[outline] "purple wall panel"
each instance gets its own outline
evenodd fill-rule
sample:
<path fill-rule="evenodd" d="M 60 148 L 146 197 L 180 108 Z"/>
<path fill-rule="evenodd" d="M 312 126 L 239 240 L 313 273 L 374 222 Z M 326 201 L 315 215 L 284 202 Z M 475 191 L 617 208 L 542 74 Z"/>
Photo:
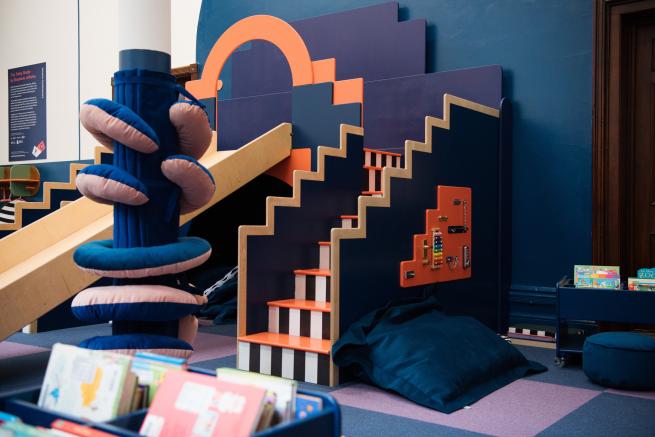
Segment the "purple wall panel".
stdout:
<path fill-rule="evenodd" d="M 313 60 L 337 58 L 337 80 L 361 77 L 368 81 L 420 74 L 425 73 L 426 33 L 426 20 L 415 20 L 398 22 L 398 3 L 392 2 L 379 5 L 299 21 L 290 23 L 304 39 Z M 232 97 L 234 98 L 288 91 L 291 86 L 291 78 L 289 68 L 280 51 L 267 42 L 255 41 L 250 49 L 237 52 L 232 55 Z"/>
<path fill-rule="evenodd" d="M 290 92 L 235 99 L 221 100 L 218 104 L 218 150 L 235 150 L 283 122 L 291 122 L 291 109 L 292 97 Z"/>
<path fill-rule="evenodd" d="M 367 82 L 364 88 L 364 122 L 365 134 L 364 141 L 366 147 L 402 152 L 404 148 L 404 141 L 408 139 L 424 141 L 424 117 L 428 115 L 442 117 L 443 107 L 443 95 L 447 93 L 495 108 L 499 108 L 502 92 L 502 70 L 500 66 L 483 67 Z"/>

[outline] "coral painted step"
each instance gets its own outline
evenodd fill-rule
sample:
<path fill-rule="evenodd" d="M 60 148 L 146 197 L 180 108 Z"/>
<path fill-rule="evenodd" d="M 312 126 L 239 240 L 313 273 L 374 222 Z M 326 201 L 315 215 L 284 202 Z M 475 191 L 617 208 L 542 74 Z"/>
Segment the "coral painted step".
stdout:
<path fill-rule="evenodd" d="M 277 333 L 264 332 L 260 333 L 238 337 L 238 342 L 257 343 L 255 344 L 265 345 L 287 349 L 291 349 L 322 354 L 329 354 L 330 350 L 330 340 L 319 339 L 307 337 L 295 336 Z"/>
<path fill-rule="evenodd" d="M 323 276 L 327 277 L 331 276 L 331 272 L 329 270 L 323 269 L 296 269 L 298 270 L 294 270 L 294 274 L 298 275 L 315 276 Z"/>
<path fill-rule="evenodd" d="M 330 302 L 322 302 L 313 300 L 291 299 L 284 300 L 270 301 L 266 304 L 269 306 L 303 310 L 314 311 L 326 312 L 330 312 L 331 308 Z"/>

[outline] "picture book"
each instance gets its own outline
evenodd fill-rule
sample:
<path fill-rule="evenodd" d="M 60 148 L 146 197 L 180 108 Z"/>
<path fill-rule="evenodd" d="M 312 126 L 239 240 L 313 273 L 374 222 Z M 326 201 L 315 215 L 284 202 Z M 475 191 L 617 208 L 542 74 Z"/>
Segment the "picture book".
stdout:
<path fill-rule="evenodd" d="M 296 397 L 295 411 L 296 411 L 295 415 L 296 419 L 302 419 L 318 412 L 321 411 L 323 402 L 321 398 L 314 396 L 302 394 L 297 394 Z"/>
<path fill-rule="evenodd" d="M 115 435 L 106 432 L 91 428 L 87 426 L 75 423 L 66 420 L 60 419 L 56 419 L 51 425 L 52 430 L 60 431 L 66 435 L 82 437 L 111 437 Z"/>
<path fill-rule="evenodd" d="M 247 385 L 241 385 L 219 380 L 212 376 L 176 370 L 170 370 L 164 377 L 140 430 L 140 434 L 152 437 L 177 437 L 181 436 L 202 437 L 244 437 L 253 434 L 257 428 L 264 408 L 267 395 L 265 389 Z"/>
<path fill-rule="evenodd" d="M 136 376 L 130 371 L 131 356 L 80 348 L 73 346 L 56 343 L 52 350 L 38 402 L 41 407 L 94 421 L 107 421 L 130 411 L 131 405 L 137 382 Z"/>
<path fill-rule="evenodd" d="M 143 353 L 139 352 L 133 357 L 131 370 L 138 378 L 139 388 L 137 392 L 137 396 L 141 402 L 136 402 L 135 409 L 148 407 L 152 402 L 157 390 L 163 379 L 165 374 L 170 370 L 181 370 L 185 368 L 186 364 L 186 360 L 177 358 L 167 357 L 151 353 Z"/>
<path fill-rule="evenodd" d="M 297 382 L 293 380 L 230 368 L 217 368 L 216 375 L 219 380 L 242 384 L 247 384 L 263 388 L 274 392 L 277 398 L 276 405 L 276 413 L 273 419 L 273 424 L 287 421 L 295 417 L 295 402 L 297 387 Z"/>
<path fill-rule="evenodd" d="M 574 268 L 574 286 L 581 288 L 595 288 L 618 289 L 620 288 L 620 268 L 617 266 L 604 266 L 582 265 L 576 265 Z"/>
<path fill-rule="evenodd" d="M 637 291 L 655 291 L 655 279 L 630 278 L 628 278 L 628 290 Z"/>
<path fill-rule="evenodd" d="M 17 421 L 13 421 L 11 422 L 6 422 L 0 425 L 0 437 L 55 437 L 59 435 L 47 429 L 39 428 Z"/>
<path fill-rule="evenodd" d="M 640 279 L 655 279 L 655 268 L 642 268 L 637 270 L 637 277 Z"/>

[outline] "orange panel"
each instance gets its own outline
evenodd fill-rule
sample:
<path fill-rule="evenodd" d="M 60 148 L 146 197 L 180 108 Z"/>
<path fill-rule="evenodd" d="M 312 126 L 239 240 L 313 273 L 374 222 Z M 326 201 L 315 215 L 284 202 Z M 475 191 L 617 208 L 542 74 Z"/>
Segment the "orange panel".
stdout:
<path fill-rule="evenodd" d="M 282 161 L 268 170 L 266 174 L 273 176 L 285 182 L 290 185 L 293 185 L 293 174 L 294 170 L 300 170 L 311 171 L 311 148 L 299 148 L 297 149 L 292 149 L 290 157 Z"/>
<path fill-rule="evenodd" d="M 294 274 L 302 275 L 315 276 L 324 276 L 328 277 L 331 276 L 331 272 L 329 270 L 317 269 L 297 269 L 299 270 L 294 270 Z"/>
<path fill-rule="evenodd" d="M 289 299 L 287 300 L 271 301 L 267 302 L 268 306 L 287 308 L 297 309 L 304 310 L 326 312 L 330 312 L 331 307 L 330 302 L 324 302 L 312 300 Z"/>
<path fill-rule="evenodd" d="M 409 261 L 401 261 L 400 266 L 400 287 L 407 287 L 470 278 L 471 274 L 470 262 L 471 258 L 472 215 L 471 194 L 471 189 L 466 187 L 437 186 L 437 209 L 426 210 L 426 234 L 414 235 L 413 240 L 413 259 Z"/>
<path fill-rule="evenodd" d="M 362 103 L 364 102 L 364 82 L 363 78 L 354 78 L 356 79 L 340 80 L 335 82 L 333 90 L 333 104 Z"/>
<path fill-rule="evenodd" d="M 335 82 L 336 78 L 336 58 L 330 58 L 312 62 L 313 72 L 313 80 L 314 84 L 329 82 Z"/>
<path fill-rule="evenodd" d="M 220 75 L 225 63 L 231 54 L 243 44 L 255 40 L 262 40 L 272 43 L 283 53 L 289 65 L 294 86 L 313 84 L 313 71 L 312 62 L 307 48 L 303 40 L 294 28 L 281 19 L 267 15 L 255 15 L 240 20 L 225 31 L 215 43 L 208 56 L 200 79 L 187 82 L 186 87 L 195 97 L 200 99 L 216 97 L 216 90 L 220 90 L 222 84 L 219 79 Z"/>
<path fill-rule="evenodd" d="M 283 334 L 266 332 L 238 337 L 238 341 L 254 343 L 284 348 L 293 349 L 324 354 L 329 354 L 330 350 L 330 340 L 317 339 L 308 337 L 303 337 L 291 336 L 287 334 Z"/>
<path fill-rule="evenodd" d="M 319 246 L 330 246 L 331 244 L 331 242 L 329 241 L 320 241 L 318 242 Z"/>

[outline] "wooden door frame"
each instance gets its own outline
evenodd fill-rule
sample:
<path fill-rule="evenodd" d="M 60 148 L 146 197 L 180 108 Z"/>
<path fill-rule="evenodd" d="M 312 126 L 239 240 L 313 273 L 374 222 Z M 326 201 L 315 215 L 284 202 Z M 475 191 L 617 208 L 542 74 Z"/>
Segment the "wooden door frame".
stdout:
<path fill-rule="evenodd" d="M 595 264 L 610 265 L 618 265 L 632 255 L 628 252 L 629 242 L 623 236 L 631 232 L 625 216 L 630 197 L 630 187 L 626 187 L 626 172 L 630 164 L 625 144 L 630 144 L 632 130 L 626 121 L 632 120 L 630 111 L 632 107 L 630 92 L 626 92 L 626 68 L 630 68 L 632 61 L 632 50 L 626 50 L 625 43 L 626 26 L 631 18 L 655 9 L 655 0 L 594 0 L 593 66 L 592 161 L 592 259 Z"/>

